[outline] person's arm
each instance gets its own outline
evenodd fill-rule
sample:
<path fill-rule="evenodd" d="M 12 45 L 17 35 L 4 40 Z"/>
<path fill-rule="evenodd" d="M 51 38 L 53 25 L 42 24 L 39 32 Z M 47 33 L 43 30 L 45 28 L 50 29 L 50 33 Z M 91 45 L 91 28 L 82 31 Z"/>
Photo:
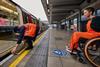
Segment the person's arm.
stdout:
<path fill-rule="evenodd" d="M 20 29 L 20 35 L 24 35 L 25 29 L 25 27 L 23 25 Z"/>

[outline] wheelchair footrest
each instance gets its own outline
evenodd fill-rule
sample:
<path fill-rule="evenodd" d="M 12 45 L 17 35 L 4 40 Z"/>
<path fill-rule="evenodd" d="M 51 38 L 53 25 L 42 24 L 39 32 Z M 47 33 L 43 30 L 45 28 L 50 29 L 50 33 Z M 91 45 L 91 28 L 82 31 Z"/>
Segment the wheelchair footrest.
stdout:
<path fill-rule="evenodd" d="M 81 57 L 77 60 L 80 60 L 78 61 L 84 64 L 87 64 L 86 60 L 82 57 Z"/>
<path fill-rule="evenodd" d="M 77 56 L 79 61 L 84 64 L 87 64 L 87 62 L 82 52 L 83 51 L 78 50 L 77 52 Z"/>

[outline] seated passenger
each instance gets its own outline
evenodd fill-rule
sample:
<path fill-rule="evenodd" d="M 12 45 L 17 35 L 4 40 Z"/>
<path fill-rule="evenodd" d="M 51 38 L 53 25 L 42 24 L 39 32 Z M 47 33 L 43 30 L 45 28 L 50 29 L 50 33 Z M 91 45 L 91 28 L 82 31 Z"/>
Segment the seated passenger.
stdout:
<path fill-rule="evenodd" d="M 91 27 L 92 19 L 97 17 L 93 16 L 94 10 L 95 9 L 91 7 L 87 7 L 89 8 L 84 9 L 84 16 L 86 16 L 88 20 L 86 27 L 87 31 L 88 32 L 74 32 L 71 38 L 69 48 L 66 46 L 66 50 L 72 52 L 73 52 L 73 50 L 78 48 L 78 42 L 80 38 L 91 39 L 95 37 L 100 36 L 100 31 L 98 32 L 97 32 L 93 29 Z M 100 21 L 99 20 L 99 22 L 100 22 Z M 100 29 L 99 28 L 99 30 L 100 30 Z"/>

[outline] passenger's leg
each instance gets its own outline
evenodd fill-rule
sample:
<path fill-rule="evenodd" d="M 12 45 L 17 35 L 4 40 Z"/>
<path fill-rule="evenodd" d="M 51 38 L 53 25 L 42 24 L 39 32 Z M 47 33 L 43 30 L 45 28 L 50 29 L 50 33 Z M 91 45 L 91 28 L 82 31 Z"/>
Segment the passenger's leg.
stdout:
<path fill-rule="evenodd" d="M 74 48 L 77 49 L 78 45 L 79 38 L 83 38 L 90 39 L 94 37 L 99 36 L 93 33 L 85 32 L 76 32 L 74 33 L 73 34 L 70 41 L 70 49 L 73 50 Z"/>

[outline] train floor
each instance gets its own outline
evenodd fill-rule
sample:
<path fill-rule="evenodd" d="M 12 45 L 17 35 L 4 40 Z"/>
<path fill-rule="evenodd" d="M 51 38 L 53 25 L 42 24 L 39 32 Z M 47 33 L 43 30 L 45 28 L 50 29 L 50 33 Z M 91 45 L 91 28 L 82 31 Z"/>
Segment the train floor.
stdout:
<path fill-rule="evenodd" d="M 17 63 L 16 61 L 17 65 L 16 67 L 91 67 L 91 65 L 87 63 L 88 64 L 83 64 L 78 61 L 77 58 L 78 57 L 72 57 L 74 56 L 70 55 L 70 53 L 65 50 L 65 47 L 67 43 L 69 43 L 70 38 L 71 34 L 71 32 L 63 30 L 51 29 L 50 29 L 44 33 L 45 34 L 41 36 L 43 36 L 36 46 L 34 46 L 34 48 L 26 55 L 25 56 L 20 62 L 17 61 Z M 14 67 L 16 66 L 12 66 L 13 63 L 10 62 L 9 65 L 9 67 Z M 7 64 L 9 63 L 7 63 L 3 65 L 3 67 L 7 67 L 8 66 Z M 17 60 L 19 59 L 15 59 Z M 14 65 L 16 65 L 15 63 Z"/>

